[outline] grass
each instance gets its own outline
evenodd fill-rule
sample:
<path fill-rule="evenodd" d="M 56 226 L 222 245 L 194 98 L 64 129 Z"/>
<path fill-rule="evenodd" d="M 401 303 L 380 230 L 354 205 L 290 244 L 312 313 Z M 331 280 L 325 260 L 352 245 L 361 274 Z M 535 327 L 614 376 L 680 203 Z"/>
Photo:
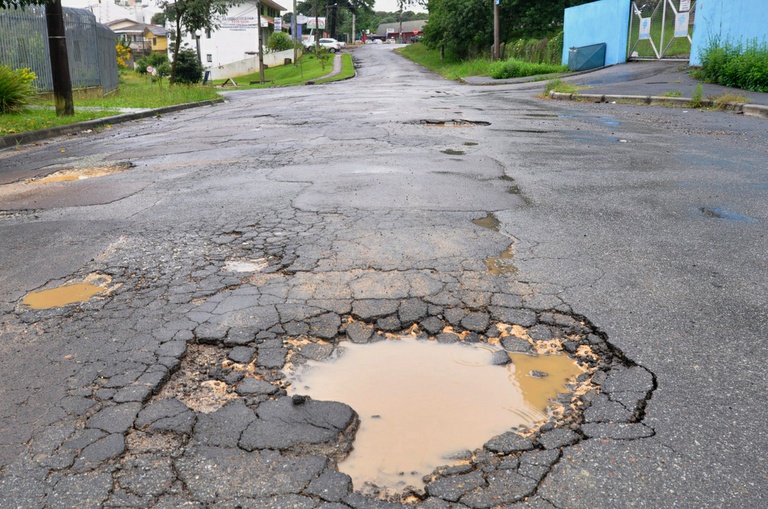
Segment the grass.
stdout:
<path fill-rule="evenodd" d="M 296 66 L 288 65 L 265 69 L 265 84 L 259 83 L 260 77 L 259 72 L 235 77 L 234 80 L 238 85 L 237 89 L 264 88 L 278 86 L 291 86 L 302 85 L 309 81 L 315 80 L 333 71 L 333 58 L 328 59 L 324 69 L 320 59 L 313 54 L 305 53 L 298 61 Z M 348 75 L 354 75 L 354 69 L 352 64 L 351 55 L 345 53 L 342 57 L 342 76 L 345 72 L 345 67 Z M 337 76 L 326 80 L 316 81 L 317 83 L 337 80 L 344 78 Z M 222 84 L 226 80 L 215 80 L 213 84 Z"/>
<path fill-rule="evenodd" d="M 669 98 L 677 97 L 681 97 L 683 93 L 679 90 L 674 90 L 676 91 L 671 91 L 660 94 L 661 97 L 671 97 Z"/>
<path fill-rule="evenodd" d="M 575 85 L 570 83 L 565 82 L 559 79 L 555 79 L 547 82 L 545 86 L 544 95 L 548 96 L 550 92 L 554 91 L 555 92 L 569 94 L 577 94 L 579 91 L 589 87 Z"/>
<path fill-rule="evenodd" d="M 747 103 L 748 101 L 747 97 L 745 96 L 732 93 L 725 93 L 718 96 L 711 98 L 715 107 L 719 109 L 726 109 L 729 103 Z"/>
<path fill-rule="evenodd" d="M 329 78 L 318 80 L 314 83 L 324 83 L 334 81 L 342 80 L 354 77 L 355 73 L 355 70 L 352 59 L 352 56 L 348 54 L 342 54 L 342 69 L 340 74 L 336 76 Z"/>
<path fill-rule="evenodd" d="M 712 37 L 701 54 L 702 68 L 693 73 L 696 78 L 709 82 L 731 87 L 760 92 L 768 92 L 768 44 L 764 40 L 761 44 L 755 39 L 749 41 L 745 44 L 723 41 L 718 37 Z"/>
<path fill-rule="evenodd" d="M 39 109 L 35 108 L 13 113 L 0 114 L 0 136 L 10 135 L 43 129 L 111 116 L 117 113 L 115 110 L 102 110 L 98 111 L 76 110 L 74 117 L 57 117 L 53 109 Z"/>
<path fill-rule="evenodd" d="M 455 80 L 469 76 L 491 76 L 495 78 L 523 77 L 540 75 L 566 71 L 567 67 L 544 64 L 534 64 L 514 59 L 510 59 L 503 61 L 495 62 L 487 58 L 479 58 L 468 60 L 463 60 L 448 58 L 441 59 L 439 50 L 430 50 L 420 43 L 414 43 L 398 50 L 405 57 L 451 80 Z"/>

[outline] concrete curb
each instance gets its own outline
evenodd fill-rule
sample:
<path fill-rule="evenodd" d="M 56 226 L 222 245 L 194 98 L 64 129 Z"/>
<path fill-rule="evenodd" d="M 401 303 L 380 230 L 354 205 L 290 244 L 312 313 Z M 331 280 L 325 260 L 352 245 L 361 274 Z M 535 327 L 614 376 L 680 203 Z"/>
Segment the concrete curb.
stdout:
<path fill-rule="evenodd" d="M 658 96 L 628 95 L 593 94 L 573 94 L 561 93 L 552 91 L 549 95 L 551 99 L 558 100 L 570 100 L 591 102 L 598 103 L 627 103 L 642 104 L 656 106 L 668 106 L 691 107 L 691 98 Z M 729 112 L 768 119 L 768 106 L 764 105 L 734 102 L 729 102 L 724 106 L 723 110 Z M 701 101 L 701 106 L 706 107 L 715 107 L 715 102 L 707 99 Z"/>
<path fill-rule="evenodd" d="M 120 123 L 193 108 L 223 103 L 226 99 L 221 98 L 193 103 L 188 103 L 143 111 L 112 116 L 45 129 L 0 137 L 0 150 L 19 145 L 31 143 L 55 137 L 84 131 L 90 129 L 95 129 L 106 125 Z"/>

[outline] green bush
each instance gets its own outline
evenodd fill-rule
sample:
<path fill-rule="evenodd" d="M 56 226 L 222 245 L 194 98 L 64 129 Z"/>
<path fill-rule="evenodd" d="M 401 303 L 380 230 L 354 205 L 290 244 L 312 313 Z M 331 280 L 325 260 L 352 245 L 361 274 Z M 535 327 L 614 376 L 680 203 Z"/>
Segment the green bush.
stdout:
<path fill-rule="evenodd" d="M 151 66 L 157 69 L 170 62 L 166 54 L 153 52 L 137 60 L 136 63 L 135 71 L 140 74 L 145 74 L 148 72 L 146 70 L 147 66 Z"/>
<path fill-rule="evenodd" d="M 0 65 L 0 113 L 7 113 L 21 110 L 28 102 L 29 98 L 35 95 L 35 87 L 31 84 L 37 77 L 29 68 L 12 70 L 9 66 L 4 65 Z"/>
<path fill-rule="evenodd" d="M 204 69 L 198 59 L 196 51 L 188 47 L 183 47 L 179 53 L 176 65 L 176 75 L 173 83 L 182 84 L 191 84 L 200 82 L 202 78 Z"/>
<path fill-rule="evenodd" d="M 755 38 L 749 42 L 745 46 L 740 43 L 736 44 L 727 41 L 723 42 L 717 37 L 713 37 L 701 53 L 702 68 L 696 72 L 696 77 L 705 81 L 742 89 L 761 92 L 768 92 L 768 45 L 764 42 L 759 44 Z"/>
<path fill-rule="evenodd" d="M 275 51 L 283 51 L 293 49 L 293 42 L 288 34 L 284 32 L 274 32 L 269 38 L 267 44 L 268 49 Z"/>
<path fill-rule="evenodd" d="M 532 63 L 542 63 L 558 65 L 562 62 L 563 34 L 561 30 L 558 34 L 551 38 L 537 39 L 519 39 L 506 45 L 506 56 L 519 60 Z"/>
<path fill-rule="evenodd" d="M 568 69 L 565 66 L 541 63 L 534 63 L 522 61 L 514 58 L 510 58 L 506 60 L 494 63 L 490 69 L 492 78 L 501 79 L 523 77 L 563 72 Z"/>

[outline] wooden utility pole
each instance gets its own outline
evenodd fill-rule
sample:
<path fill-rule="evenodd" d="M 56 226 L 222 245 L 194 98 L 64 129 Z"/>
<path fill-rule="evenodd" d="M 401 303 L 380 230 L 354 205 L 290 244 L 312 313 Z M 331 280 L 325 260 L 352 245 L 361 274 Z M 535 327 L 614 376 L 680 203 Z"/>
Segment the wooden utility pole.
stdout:
<path fill-rule="evenodd" d="M 46 18 L 54 94 L 57 116 L 74 116 L 74 108 L 71 78 L 69 68 L 62 7 L 61 0 L 56 0 L 45 4 Z"/>
<path fill-rule="evenodd" d="M 500 59 L 500 35 L 499 6 L 500 0 L 493 0 L 494 4 L 494 42 L 492 59 L 496 61 Z"/>
<path fill-rule="evenodd" d="M 263 59 L 263 32 L 261 24 L 261 2 L 257 0 L 256 4 L 257 8 L 257 44 L 259 67 L 260 81 L 261 85 L 265 83 L 265 75 Z"/>

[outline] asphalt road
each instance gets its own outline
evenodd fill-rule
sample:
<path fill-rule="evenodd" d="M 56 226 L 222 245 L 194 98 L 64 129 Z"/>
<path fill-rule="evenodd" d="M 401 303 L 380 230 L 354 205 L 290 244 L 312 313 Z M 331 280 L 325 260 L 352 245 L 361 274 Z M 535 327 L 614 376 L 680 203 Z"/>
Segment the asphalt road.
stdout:
<path fill-rule="evenodd" d="M 402 507 L 360 494 L 334 465 L 353 445 L 358 416 L 344 404 L 287 398 L 280 370 L 286 363 L 326 357 L 338 341 L 366 342 L 416 326 L 423 336 L 435 337 L 449 325 L 467 341 L 493 341 L 495 323 L 522 325 L 534 342 L 558 339 L 570 353 L 588 347 L 596 354 L 586 395 L 569 401 L 576 409 L 524 439 L 509 434 L 493 437 L 462 466 L 438 471 L 407 502 L 423 508 L 540 507 L 762 507 L 768 498 L 766 410 L 766 337 L 768 330 L 766 123 L 762 120 L 717 112 L 625 105 L 566 103 L 537 98 L 541 84 L 477 87 L 448 82 L 394 54 L 390 45 L 356 48 L 357 78 L 329 85 L 226 93 L 229 102 L 0 152 L 0 325 L 0 507 L 172 507 L 337 508 Z M 37 312 L 20 302 L 27 292 L 89 277 L 104 283 L 107 293 L 84 304 Z M 134 166 L 108 176 L 36 185 L 25 180 L 59 171 L 107 167 L 127 160 Z M 489 274 L 485 259 L 515 253 L 504 274 Z M 499 220 L 497 230 L 472 223 L 491 213 Z"/>

